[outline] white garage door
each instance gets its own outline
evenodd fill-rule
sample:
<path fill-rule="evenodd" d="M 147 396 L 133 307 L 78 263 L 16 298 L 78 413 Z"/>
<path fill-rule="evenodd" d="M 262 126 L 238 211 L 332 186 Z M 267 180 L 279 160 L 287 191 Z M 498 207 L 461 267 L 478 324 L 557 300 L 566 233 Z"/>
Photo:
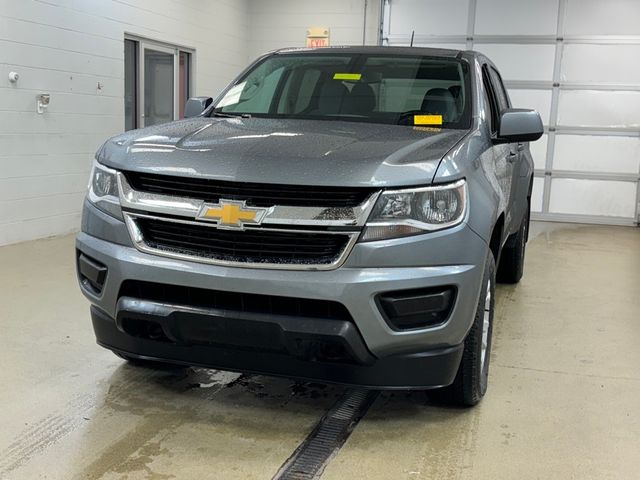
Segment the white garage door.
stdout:
<path fill-rule="evenodd" d="M 409 45 L 413 31 L 415 46 L 479 50 L 493 60 L 499 68 L 507 86 L 514 106 L 538 109 L 545 124 L 545 135 L 531 146 L 535 162 L 534 196 L 532 205 L 537 219 L 630 225 L 639 222 L 640 174 L 640 0 L 441 0 L 385 0 L 382 42 L 386 45 Z"/>

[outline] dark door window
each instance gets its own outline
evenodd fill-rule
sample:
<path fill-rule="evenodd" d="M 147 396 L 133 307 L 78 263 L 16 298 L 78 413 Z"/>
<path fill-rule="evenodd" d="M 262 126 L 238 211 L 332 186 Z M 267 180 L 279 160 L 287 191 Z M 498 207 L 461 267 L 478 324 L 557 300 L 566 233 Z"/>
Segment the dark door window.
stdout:
<path fill-rule="evenodd" d="M 482 70 L 483 85 L 487 101 L 489 106 L 491 135 L 497 134 L 500 107 L 499 106 L 496 94 L 492 85 L 489 75 L 487 66 L 485 65 Z"/>
<path fill-rule="evenodd" d="M 138 115 L 137 110 L 137 86 L 138 82 L 137 73 L 137 42 L 129 39 L 125 39 L 125 53 L 124 51 L 125 65 L 124 73 L 125 79 L 125 130 L 129 130 L 137 128 L 137 119 Z"/>
<path fill-rule="evenodd" d="M 191 54 L 180 50 L 179 57 L 179 62 L 178 95 L 178 118 L 184 118 L 184 110 L 187 99 L 191 96 L 190 85 L 191 63 Z"/>
<path fill-rule="evenodd" d="M 510 108 L 510 101 L 506 90 L 504 84 L 500 75 L 494 67 L 489 68 L 489 73 L 494 91 L 496 92 L 498 104 L 501 111 L 505 109 Z"/>

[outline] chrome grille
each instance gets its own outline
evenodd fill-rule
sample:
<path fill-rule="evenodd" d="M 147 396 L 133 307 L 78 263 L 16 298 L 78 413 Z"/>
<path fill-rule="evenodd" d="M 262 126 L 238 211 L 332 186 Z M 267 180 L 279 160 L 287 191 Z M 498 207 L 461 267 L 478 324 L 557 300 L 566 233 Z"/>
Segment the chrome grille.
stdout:
<path fill-rule="evenodd" d="M 197 256 L 214 260 L 243 263 L 300 264 L 316 264 L 327 265 L 333 263 L 339 256 L 349 241 L 349 235 L 331 234 L 304 231 L 300 232 L 281 231 L 273 229 L 249 229 L 242 231 L 223 230 L 204 225 L 178 223 L 152 218 L 138 218 L 137 224 L 148 246 L 160 250 Z"/>
<path fill-rule="evenodd" d="M 194 221 L 126 212 L 124 218 L 133 241 L 137 249 L 144 252 L 168 257 L 218 265 L 254 268 L 326 270 L 336 268 L 343 263 L 358 238 L 359 232 L 339 232 L 256 227 L 238 231 L 218 229 L 215 225 Z"/>
<path fill-rule="evenodd" d="M 341 196 L 342 206 L 316 205 L 321 191 L 310 187 L 289 187 L 281 198 L 262 196 L 280 202 L 263 207 L 264 213 L 257 221 L 245 222 L 231 219 L 231 224 L 205 218 L 203 212 L 219 209 L 233 202 L 226 197 L 210 196 L 206 199 L 217 199 L 218 203 L 212 203 L 202 198 L 182 195 L 197 195 L 198 192 L 173 192 L 181 195 L 171 195 L 154 191 L 147 185 L 143 192 L 130 183 L 130 175 L 119 172 L 118 184 L 124 219 L 135 247 L 144 252 L 167 257 L 226 266 L 302 270 L 328 270 L 336 268 L 342 264 L 355 244 L 379 194 L 379 190 L 359 189 L 357 196 Z M 247 198 L 258 199 L 255 193 L 233 195 L 226 192 L 229 196 L 242 201 L 241 211 L 249 211 L 260 206 L 248 204 Z M 294 201 L 300 203 L 303 188 L 309 190 L 313 205 L 289 205 Z M 337 202 L 334 191 L 323 190 L 328 203 Z M 238 193 L 249 184 L 239 183 L 234 187 Z M 357 201 L 361 202 L 352 206 L 343 206 Z"/>
<path fill-rule="evenodd" d="M 288 185 L 284 184 L 268 184 L 222 181 L 199 178 L 173 176 L 133 172 L 124 172 L 129 184 L 137 191 L 179 197 L 197 199 L 213 203 L 218 202 L 221 198 L 233 200 L 245 200 L 249 206 L 270 207 L 274 205 L 285 206 L 346 207 L 354 207 L 363 203 L 375 190 L 370 188 L 354 188 Z"/>

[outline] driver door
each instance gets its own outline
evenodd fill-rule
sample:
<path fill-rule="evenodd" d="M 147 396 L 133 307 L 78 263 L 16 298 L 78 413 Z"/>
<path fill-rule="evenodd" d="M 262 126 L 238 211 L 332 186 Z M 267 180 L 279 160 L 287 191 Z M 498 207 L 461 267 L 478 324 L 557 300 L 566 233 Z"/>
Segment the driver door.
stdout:
<path fill-rule="evenodd" d="M 505 230 L 510 232 L 514 220 L 514 201 L 516 197 L 517 175 L 521 147 L 517 144 L 511 143 L 501 143 L 493 145 L 495 174 L 504 199 L 505 221 Z M 498 72 L 490 64 L 485 64 L 482 69 L 483 75 L 483 83 L 486 91 L 491 112 L 491 124 L 492 136 L 497 136 L 501 111 L 510 108 L 510 101 Z"/>

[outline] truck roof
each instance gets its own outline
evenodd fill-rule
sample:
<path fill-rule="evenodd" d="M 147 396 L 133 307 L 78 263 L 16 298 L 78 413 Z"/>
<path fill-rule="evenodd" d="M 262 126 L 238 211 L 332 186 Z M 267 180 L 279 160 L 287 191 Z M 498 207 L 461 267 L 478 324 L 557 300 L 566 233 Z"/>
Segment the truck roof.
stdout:
<path fill-rule="evenodd" d="M 300 47 L 279 49 L 272 52 L 277 54 L 300 53 L 318 54 L 327 53 L 335 53 L 339 51 L 356 54 L 373 54 L 380 53 L 398 55 L 419 55 L 449 57 L 452 58 L 461 56 L 463 54 L 473 54 L 476 52 L 451 49 L 420 47 L 398 46 L 330 46 L 332 47 L 312 48 Z"/>

